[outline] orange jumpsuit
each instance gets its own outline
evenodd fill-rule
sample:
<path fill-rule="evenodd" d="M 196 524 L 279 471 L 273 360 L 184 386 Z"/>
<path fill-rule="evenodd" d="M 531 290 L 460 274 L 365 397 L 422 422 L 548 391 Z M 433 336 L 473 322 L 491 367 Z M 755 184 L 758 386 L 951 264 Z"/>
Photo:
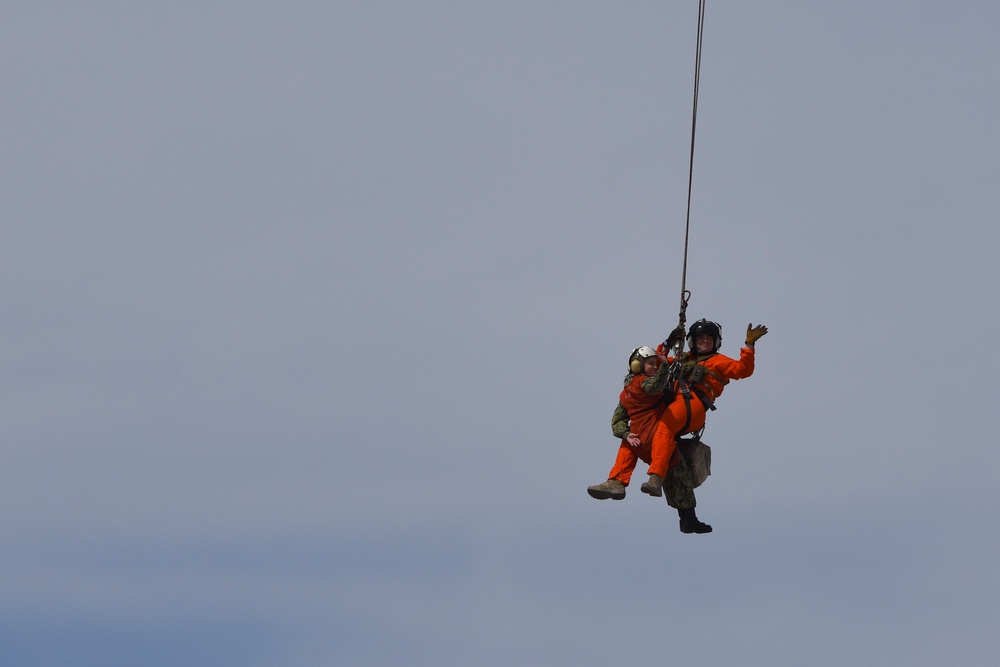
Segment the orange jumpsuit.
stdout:
<path fill-rule="evenodd" d="M 675 436 L 697 431 L 705 425 L 706 404 L 697 396 L 700 392 L 711 405 L 720 394 L 729 381 L 749 377 L 754 371 L 754 349 L 746 347 L 740 349 L 740 359 L 734 359 L 718 353 L 689 357 L 689 365 L 684 377 L 692 377 L 691 371 L 696 371 L 702 375 L 699 381 L 687 382 L 691 392 L 687 405 L 682 393 L 677 391 L 672 400 L 662 411 L 650 444 L 650 462 L 649 473 L 665 477 L 675 450 Z M 698 372 L 696 366 L 704 367 Z M 690 418 L 687 412 L 690 404 Z"/>
<path fill-rule="evenodd" d="M 651 459 L 651 443 L 662 413 L 666 405 L 664 398 L 668 369 L 664 366 L 652 376 L 636 374 L 626 385 L 620 395 L 620 404 L 629 417 L 629 431 L 640 438 L 640 446 L 634 448 L 623 439 L 614 465 L 607 478 L 619 480 L 627 487 L 639 458 L 648 463 Z"/>

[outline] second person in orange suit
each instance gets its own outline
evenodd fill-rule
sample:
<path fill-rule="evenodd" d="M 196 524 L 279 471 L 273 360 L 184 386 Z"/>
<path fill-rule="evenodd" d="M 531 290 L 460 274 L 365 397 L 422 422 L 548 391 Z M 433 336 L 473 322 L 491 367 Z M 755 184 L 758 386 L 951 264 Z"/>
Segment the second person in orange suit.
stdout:
<path fill-rule="evenodd" d="M 669 376 L 655 350 L 647 346 L 634 349 L 629 358 L 629 371 L 612 418 L 612 432 L 621 442 L 614 465 L 609 473 L 607 482 L 588 487 L 588 494 L 597 499 L 623 499 L 634 469 L 640 458 L 648 463 L 650 458 L 652 438 L 666 403 L 664 393 L 669 385 Z"/>

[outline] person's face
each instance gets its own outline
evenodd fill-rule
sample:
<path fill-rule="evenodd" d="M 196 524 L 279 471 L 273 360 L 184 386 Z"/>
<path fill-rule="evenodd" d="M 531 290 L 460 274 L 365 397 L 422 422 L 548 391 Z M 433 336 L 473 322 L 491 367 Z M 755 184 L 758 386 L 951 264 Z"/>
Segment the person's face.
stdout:
<path fill-rule="evenodd" d="M 699 354 L 711 352 L 714 347 L 714 337 L 708 334 L 700 334 L 695 337 L 695 349 Z"/>
<path fill-rule="evenodd" d="M 659 363 L 658 357 L 649 357 L 644 359 L 643 364 L 643 373 L 646 375 L 653 375 L 656 371 L 658 367 Z"/>

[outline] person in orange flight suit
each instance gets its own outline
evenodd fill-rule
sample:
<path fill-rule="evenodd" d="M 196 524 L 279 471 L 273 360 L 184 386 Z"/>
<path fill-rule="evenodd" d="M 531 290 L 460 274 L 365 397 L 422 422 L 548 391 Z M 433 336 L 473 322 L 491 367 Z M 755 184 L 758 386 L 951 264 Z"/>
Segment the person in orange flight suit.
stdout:
<path fill-rule="evenodd" d="M 706 410 L 715 410 L 714 403 L 729 381 L 749 377 L 755 371 L 755 342 L 768 332 L 765 325 L 748 325 L 745 345 L 740 351 L 740 359 L 733 359 L 718 352 L 722 342 L 721 325 L 701 318 L 692 325 L 687 336 L 690 352 L 681 354 L 675 359 L 671 358 L 669 363 L 678 362 L 680 371 L 677 390 L 673 399 L 662 412 L 650 445 L 649 480 L 640 486 L 643 492 L 656 497 L 662 494 L 663 481 L 675 448 L 675 436 L 685 432 L 696 432 L 704 426 Z M 660 352 L 670 351 L 666 342 Z M 681 516 L 682 526 L 685 517 Z"/>
<path fill-rule="evenodd" d="M 667 366 L 660 363 L 666 357 L 660 357 L 652 347 L 644 346 L 633 350 L 629 358 L 629 373 L 626 377 L 619 401 L 612 418 L 612 429 L 615 437 L 621 440 L 617 457 L 606 482 L 588 487 L 588 494 L 597 499 L 623 499 L 634 469 L 639 458 L 650 462 L 652 438 L 665 405 L 664 394 L 670 382 Z"/>

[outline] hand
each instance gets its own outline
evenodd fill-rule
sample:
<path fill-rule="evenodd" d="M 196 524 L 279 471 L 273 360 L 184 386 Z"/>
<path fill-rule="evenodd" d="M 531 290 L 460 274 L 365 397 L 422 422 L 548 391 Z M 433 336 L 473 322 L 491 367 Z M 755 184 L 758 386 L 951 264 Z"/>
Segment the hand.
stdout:
<path fill-rule="evenodd" d="M 626 437 L 626 440 L 630 446 L 635 447 L 639 447 L 641 444 L 641 440 L 636 434 L 629 432 Z"/>
<path fill-rule="evenodd" d="M 768 331 L 767 327 L 761 324 L 755 327 L 751 324 L 748 324 L 746 339 L 746 346 L 752 348 L 754 347 L 755 342 L 765 335 Z"/>
<path fill-rule="evenodd" d="M 685 331 L 683 326 L 679 325 L 670 333 L 664 343 L 664 345 L 668 350 L 673 348 L 685 338 Z"/>

